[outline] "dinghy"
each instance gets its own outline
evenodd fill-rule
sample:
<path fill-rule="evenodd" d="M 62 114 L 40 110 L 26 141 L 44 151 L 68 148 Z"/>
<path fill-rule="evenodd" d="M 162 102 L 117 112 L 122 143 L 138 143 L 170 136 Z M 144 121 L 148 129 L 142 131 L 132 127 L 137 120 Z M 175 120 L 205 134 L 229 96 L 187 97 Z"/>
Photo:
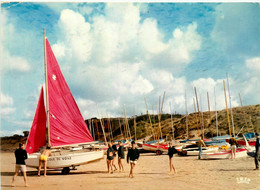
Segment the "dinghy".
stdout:
<path fill-rule="evenodd" d="M 228 151 L 222 151 L 214 153 L 202 153 L 201 155 L 201 159 L 227 159 L 231 158 L 231 150 L 226 150 Z M 240 148 L 236 150 L 236 158 L 247 157 L 247 150 L 245 149 Z"/>
<path fill-rule="evenodd" d="M 168 145 L 162 144 L 155 145 L 149 144 L 143 144 L 142 147 L 144 150 L 149 151 L 156 152 L 157 155 L 160 155 L 164 152 L 168 152 Z"/>
<path fill-rule="evenodd" d="M 41 147 L 50 146 L 53 156 L 48 157 L 47 168 L 63 168 L 63 173 L 69 173 L 70 167 L 74 169 L 77 166 L 98 160 L 104 157 L 104 150 L 91 151 L 88 149 L 83 149 L 86 145 L 94 142 L 94 141 L 83 118 L 61 71 L 57 61 L 53 53 L 50 45 L 44 34 L 44 46 L 45 68 L 45 79 L 46 111 L 45 111 L 43 87 L 42 87 L 36 111 L 34 118 L 25 148 L 29 155 L 28 159 L 26 161 L 26 166 L 37 168 L 39 164 L 39 159 L 40 153 L 38 152 Z"/>

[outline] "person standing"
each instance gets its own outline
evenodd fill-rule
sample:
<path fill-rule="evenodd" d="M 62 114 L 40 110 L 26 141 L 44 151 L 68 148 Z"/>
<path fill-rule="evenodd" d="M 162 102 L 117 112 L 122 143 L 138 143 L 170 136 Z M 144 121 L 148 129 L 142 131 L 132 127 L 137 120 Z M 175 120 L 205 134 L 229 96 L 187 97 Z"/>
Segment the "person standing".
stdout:
<path fill-rule="evenodd" d="M 12 180 L 12 185 L 10 186 L 14 186 L 14 183 L 15 179 L 17 176 L 20 170 L 23 174 L 25 184 L 26 188 L 28 186 L 27 182 L 26 169 L 25 160 L 28 158 L 26 150 L 22 149 L 24 148 L 24 144 L 23 143 L 19 143 L 19 149 L 16 149 L 14 155 L 15 153 L 16 160 L 15 173 Z"/>
<path fill-rule="evenodd" d="M 112 165 L 115 169 L 116 172 L 117 169 L 115 163 L 116 156 L 117 150 L 116 144 L 115 144 L 113 140 L 110 142 L 112 142 L 113 156 Z"/>
<path fill-rule="evenodd" d="M 255 170 L 259 170 L 259 165 L 260 151 L 260 143 L 259 134 L 257 133 L 255 133 L 256 140 L 255 147 L 255 166 L 256 166 Z"/>
<path fill-rule="evenodd" d="M 131 167 L 129 177 L 131 178 L 135 177 L 133 175 L 133 171 L 138 159 L 139 159 L 139 152 L 137 148 L 135 146 L 135 141 L 133 141 L 131 142 L 132 146 L 133 147 L 129 148 L 127 156 L 127 162 L 128 164 L 130 159 L 130 165 Z"/>
<path fill-rule="evenodd" d="M 121 141 L 118 141 L 119 148 L 118 149 L 118 160 L 119 172 L 124 171 L 124 168 L 122 163 L 122 159 L 126 158 L 125 157 L 124 150 L 124 146 L 121 145 Z"/>
<path fill-rule="evenodd" d="M 113 173 L 112 160 L 114 159 L 113 154 L 112 144 L 110 143 L 108 143 L 107 158 L 107 163 L 108 173 L 111 173 L 112 174 Z M 111 172 L 110 171 L 111 168 Z"/>
<path fill-rule="evenodd" d="M 169 142 L 169 146 L 168 150 L 169 160 L 170 170 L 169 175 L 177 173 L 173 164 L 172 157 L 173 159 L 173 154 L 177 153 L 177 151 L 174 146 L 173 147 L 171 142 Z M 174 169 L 174 173 L 173 171 Z"/>
<path fill-rule="evenodd" d="M 46 178 L 47 166 L 47 161 L 49 156 L 52 156 L 51 151 L 49 146 L 47 146 L 45 150 L 44 150 L 40 156 L 39 163 L 38 172 L 38 176 L 40 176 L 40 173 L 41 169 L 43 163 L 44 166 L 44 175 Z"/>
<path fill-rule="evenodd" d="M 229 143 L 231 146 L 231 159 L 235 159 L 236 152 L 237 142 L 235 138 L 234 139 L 234 135 L 233 134 L 229 141 Z"/>
<path fill-rule="evenodd" d="M 201 159 L 202 147 L 206 147 L 206 146 L 204 142 L 201 138 L 202 137 L 199 137 L 198 146 L 199 150 L 199 154 L 198 159 Z"/>

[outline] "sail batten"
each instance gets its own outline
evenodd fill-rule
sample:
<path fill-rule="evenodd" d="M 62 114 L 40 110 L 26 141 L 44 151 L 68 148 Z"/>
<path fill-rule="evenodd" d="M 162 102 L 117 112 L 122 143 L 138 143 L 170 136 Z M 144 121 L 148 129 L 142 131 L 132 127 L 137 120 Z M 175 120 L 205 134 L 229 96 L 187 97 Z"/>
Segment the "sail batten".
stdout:
<path fill-rule="evenodd" d="M 50 130 L 49 133 L 50 137 L 50 142 L 52 147 L 63 146 L 74 144 L 80 144 L 94 141 L 90 133 L 70 90 L 61 71 L 57 61 L 52 51 L 50 44 L 46 38 L 47 77 L 48 85 L 48 90 L 49 114 L 48 112 L 49 120 L 49 126 Z"/>

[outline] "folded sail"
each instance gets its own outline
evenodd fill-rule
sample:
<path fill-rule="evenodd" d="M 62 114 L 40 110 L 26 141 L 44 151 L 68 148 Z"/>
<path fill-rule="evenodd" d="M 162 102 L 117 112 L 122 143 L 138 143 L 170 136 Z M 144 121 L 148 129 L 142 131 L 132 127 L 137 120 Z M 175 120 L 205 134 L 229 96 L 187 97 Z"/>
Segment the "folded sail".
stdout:
<path fill-rule="evenodd" d="M 45 110 L 44 103 L 43 86 L 41 89 L 40 97 L 39 98 L 37 107 L 34 118 L 29 135 L 26 145 L 26 146 L 25 150 L 30 154 L 38 151 L 39 148 L 46 145 L 46 114 Z"/>
<path fill-rule="evenodd" d="M 84 143 L 94 141 L 81 114 L 77 105 L 73 97 L 62 73 L 48 41 L 46 37 L 46 47 L 47 69 L 47 76 L 49 108 L 49 117 L 50 143 L 52 147 Z"/>

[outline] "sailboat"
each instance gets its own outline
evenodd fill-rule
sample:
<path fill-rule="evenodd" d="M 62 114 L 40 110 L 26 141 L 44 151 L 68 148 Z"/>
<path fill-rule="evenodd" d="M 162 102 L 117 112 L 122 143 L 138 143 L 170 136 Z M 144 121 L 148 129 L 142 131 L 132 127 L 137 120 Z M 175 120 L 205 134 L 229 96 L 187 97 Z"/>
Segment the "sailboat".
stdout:
<path fill-rule="evenodd" d="M 104 154 L 103 150 L 90 151 L 89 149 L 84 149 L 84 145 L 92 143 L 94 141 L 91 135 L 69 88 L 61 71 L 58 63 L 52 50 L 44 31 L 44 51 L 45 73 L 45 85 L 46 107 L 45 111 L 43 86 L 42 88 L 34 118 L 25 148 L 29 155 L 28 159 L 26 161 L 26 166 L 37 168 L 39 164 L 39 160 L 40 154 L 39 149 L 45 146 L 50 146 L 53 156 L 48 157 L 47 168 L 63 168 L 62 173 L 69 173 L 71 166 L 74 170 L 75 167 L 90 162 L 104 158 Z"/>

